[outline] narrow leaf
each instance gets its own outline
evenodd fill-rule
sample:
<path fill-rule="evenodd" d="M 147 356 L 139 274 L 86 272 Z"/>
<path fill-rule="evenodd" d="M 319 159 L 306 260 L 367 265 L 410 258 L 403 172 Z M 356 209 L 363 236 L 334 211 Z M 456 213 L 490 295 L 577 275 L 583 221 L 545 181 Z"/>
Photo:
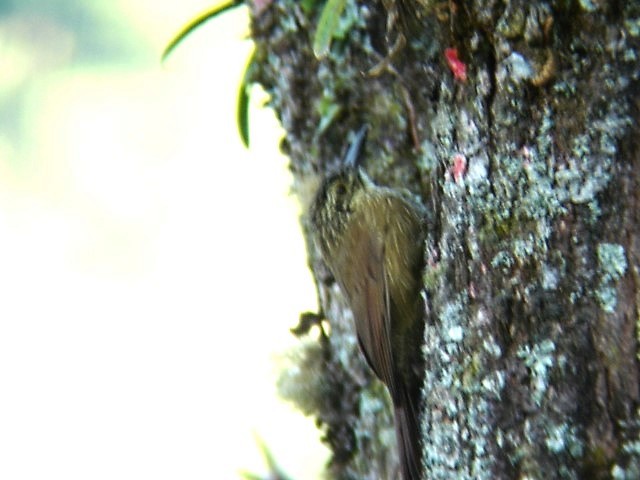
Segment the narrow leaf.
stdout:
<path fill-rule="evenodd" d="M 269 479 L 274 480 L 292 480 L 277 464 L 272 454 L 268 448 L 260 438 L 256 435 L 256 440 L 268 466 L 269 472 L 267 477 L 262 477 L 252 473 L 244 471 L 240 472 L 240 475 L 246 480 L 265 480 Z"/>
<path fill-rule="evenodd" d="M 327 0 L 320 17 L 314 37 L 313 48 L 315 56 L 319 59 L 325 57 L 328 53 L 332 39 L 337 29 L 341 15 L 346 5 L 347 0 Z"/>
<path fill-rule="evenodd" d="M 279 466 L 275 460 L 274 456 L 264 442 L 257 436 L 256 439 L 262 452 L 271 473 L 271 477 L 280 480 L 290 480 L 290 478 Z"/>
<path fill-rule="evenodd" d="M 254 60 L 255 52 L 251 55 L 241 81 L 238 93 L 237 107 L 236 116 L 237 124 L 240 137 L 245 147 L 248 148 L 250 143 L 249 132 L 249 89 L 250 73 Z"/>
<path fill-rule="evenodd" d="M 263 478 L 258 475 L 248 472 L 241 471 L 243 472 L 239 472 L 240 476 L 245 480 L 264 480 Z"/>
<path fill-rule="evenodd" d="M 201 25 L 207 21 L 229 10 L 244 4 L 244 0 L 231 0 L 224 4 L 213 7 L 203 12 L 188 23 L 179 31 L 167 45 L 162 54 L 161 60 L 165 61 L 166 59 L 184 38 Z"/>

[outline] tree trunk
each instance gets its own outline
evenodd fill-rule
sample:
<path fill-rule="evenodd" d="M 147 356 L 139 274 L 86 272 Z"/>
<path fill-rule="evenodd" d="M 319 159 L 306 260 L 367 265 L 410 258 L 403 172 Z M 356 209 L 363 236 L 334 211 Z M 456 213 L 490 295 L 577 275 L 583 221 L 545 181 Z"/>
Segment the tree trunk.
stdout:
<path fill-rule="evenodd" d="M 287 133 L 281 148 L 290 156 L 297 194 L 309 201 L 309 185 L 337 166 L 352 133 L 365 124 L 370 125 L 363 165 L 377 184 L 410 189 L 428 208 L 424 282 L 426 298 L 424 352 L 426 363 L 423 397 L 423 461 L 426 479 L 640 478 L 638 323 L 640 300 L 638 285 L 640 165 L 639 150 L 640 1 L 569 0 L 395 1 L 395 6 L 409 6 L 389 28 L 383 3 L 375 0 L 348 0 L 328 56 L 318 61 L 311 48 L 323 1 L 253 1 L 252 26 L 256 49 L 252 77 L 271 93 L 271 103 Z M 384 387 L 373 379 L 358 350 L 347 304 L 309 241 L 309 261 L 317 280 L 320 304 L 331 328 L 316 342 L 304 342 L 297 357 L 301 368 L 286 373 L 280 388 L 318 421 L 334 454 L 328 469 L 332 478 L 396 478 L 397 464 L 392 419 Z M 384 68 L 383 59 L 401 32 L 408 41 Z M 376 64 L 383 67 L 377 76 L 368 73 Z"/>

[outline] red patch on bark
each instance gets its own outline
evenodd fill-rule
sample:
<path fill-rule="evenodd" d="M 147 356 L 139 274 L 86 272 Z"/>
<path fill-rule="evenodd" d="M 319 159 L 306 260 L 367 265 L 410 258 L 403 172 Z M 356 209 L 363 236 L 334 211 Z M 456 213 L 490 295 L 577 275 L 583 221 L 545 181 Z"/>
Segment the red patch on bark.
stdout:
<path fill-rule="evenodd" d="M 446 48 L 444 54 L 448 65 L 453 74 L 455 79 L 463 82 L 466 81 L 466 65 L 459 59 L 457 49 L 455 48 Z"/>
<path fill-rule="evenodd" d="M 461 154 L 457 154 L 453 156 L 452 174 L 454 179 L 456 183 L 459 183 L 462 178 L 466 172 L 467 166 L 467 161 L 465 156 Z"/>

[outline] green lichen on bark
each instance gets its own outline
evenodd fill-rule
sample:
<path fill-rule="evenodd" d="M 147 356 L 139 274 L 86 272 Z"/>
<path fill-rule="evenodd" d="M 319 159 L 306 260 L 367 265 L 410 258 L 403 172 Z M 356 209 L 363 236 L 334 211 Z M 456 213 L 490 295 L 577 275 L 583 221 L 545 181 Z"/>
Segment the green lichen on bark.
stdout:
<path fill-rule="evenodd" d="M 423 461 L 428 478 L 636 478 L 640 463 L 638 405 L 640 401 L 637 349 L 639 298 L 638 133 L 640 72 L 640 1 L 508 1 L 404 2 L 420 12 L 419 29 L 411 29 L 408 44 L 391 62 L 393 69 L 375 77 L 363 74 L 380 61 L 388 49 L 386 12 L 378 1 L 347 1 L 348 30 L 333 42 L 328 57 L 317 61 L 310 48 L 321 3 L 304 12 L 293 0 L 276 0 L 252 21 L 257 47 L 255 77 L 271 93 L 271 103 L 288 133 L 282 149 L 290 155 L 298 193 L 308 178 L 317 178 L 337 164 L 350 133 L 366 122 L 370 127 L 364 166 L 378 183 L 410 188 L 428 208 L 425 280 L 427 307 L 423 350 L 426 361 L 423 424 L 424 440 Z M 332 326 L 325 348 L 326 376 L 343 391 L 332 396 L 333 413 L 319 406 L 314 412 L 337 454 L 330 473 L 336 478 L 386 477 L 396 457 L 388 438 L 390 417 L 378 399 L 379 388 L 361 362 L 343 301 L 311 244 L 309 260 L 318 280 L 320 301 Z M 445 60 L 444 49 L 453 47 L 467 67 L 467 81 L 456 80 Z M 331 442 L 338 430 L 351 442 Z M 380 428 L 372 435 L 371 417 Z"/>

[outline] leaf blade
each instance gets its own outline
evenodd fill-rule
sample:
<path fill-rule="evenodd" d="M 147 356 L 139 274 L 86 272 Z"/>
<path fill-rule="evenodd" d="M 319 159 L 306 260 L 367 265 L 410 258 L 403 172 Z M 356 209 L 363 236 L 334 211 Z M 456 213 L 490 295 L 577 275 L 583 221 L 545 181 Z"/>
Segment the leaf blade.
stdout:
<path fill-rule="evenodd" d="M 188 35 L 204 23 L 227 11 L 244 4 L 244 0 L 231 0 L 224 4 L 216 6 L 206 10 L 194 18 L 179 30 L 166 46 L 161 56 L 161 60 L 163 63 L 166 59 L 185 38 Z"/>
<path fill-rule="evenodd" d="M 245 148 L 249 148 L 250 143 L 249 130 L 249 90 L 248 92 L 251 70 L 255 57 L 255 49 L 249 59 L 242 78 L 238 92 L 236 119 L 238 130 L 241 140 Z"/>
<path fill-rule="evenodd" d="M 314 35 L 313 50 L 316 58 L 320 59 L 324 57 L 328 54 L 332 38 L 338 27 L 339 21 L 348 0 L 328 0 L 323 9 Z"/>

